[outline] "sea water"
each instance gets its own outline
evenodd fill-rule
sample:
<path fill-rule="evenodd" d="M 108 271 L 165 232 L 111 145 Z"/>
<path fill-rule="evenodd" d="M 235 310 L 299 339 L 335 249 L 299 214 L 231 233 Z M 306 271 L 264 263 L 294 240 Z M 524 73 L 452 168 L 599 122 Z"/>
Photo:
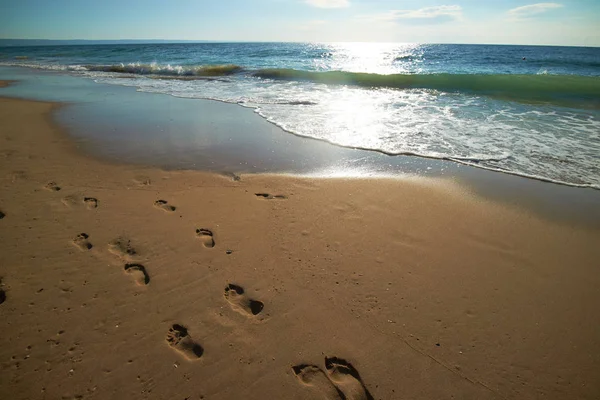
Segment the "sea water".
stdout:
<path fill-rule="evenodd" d="M 576 186 L 600 188 L 600 48 L 525 46 L 353 43 L 184 43 L 180 44 L 143 44 L 6 47 L 0 48 L 0 65 L 53 70 L 85 77 L 100 83 L 137 87 L 140 91 L 168 94 L 179 97 L 217 100 L 252 108 L 263 118 L 293 134 L 330 142 L 341 146 L 371 150 L 387 154 L 444 159 L 488 169 Z"/>

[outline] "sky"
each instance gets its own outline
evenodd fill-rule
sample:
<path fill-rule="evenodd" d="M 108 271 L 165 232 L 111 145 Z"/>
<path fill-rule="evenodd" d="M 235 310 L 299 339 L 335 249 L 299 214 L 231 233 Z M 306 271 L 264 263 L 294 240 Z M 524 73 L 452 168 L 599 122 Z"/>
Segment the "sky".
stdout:
<path fill-rule="evenodd" d="M 545 2 L 521 0 L 218 0 L 0 0 L 0 39 L 88 39 L 92 40 L 143 39 L 237 41 L 284 41 L 446 43 L 535 44 L 600 46 L 600 0 L 560 0 Z"/>

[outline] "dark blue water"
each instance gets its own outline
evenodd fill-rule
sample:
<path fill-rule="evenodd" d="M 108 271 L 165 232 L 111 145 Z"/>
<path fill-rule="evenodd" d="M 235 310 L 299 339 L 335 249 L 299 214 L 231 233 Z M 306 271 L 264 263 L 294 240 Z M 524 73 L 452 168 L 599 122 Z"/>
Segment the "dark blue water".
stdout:
<path fill-rule="evenodd" d="M 463 74 L 534 74 L 545 73 L 563 75 L 600 76 L 600 48 L 545 46 L 508 46 L 429 44 L 377 44 L 367 43 L 345 44 L 291 43 L 199 43 L 190 44 L 98 45 L 7 47 L 1 48 L 0 60 L 7 64 L 16 61 L 20 64 L 51 65 L 60 68 L 65 66 L 84 65 L 155 64 L 187 67 L 194 66 L 235 64 L 249 69 L 284 68 L 312 71 L 338 71 L 381 73 L 406 73 L 431 74 L 440 73 Z M 28 57 L 25 59 L 15 59 L 15 57 Z"/>
<path fill-rule="evenodd" d="M 99 45 L 0 48 L 0 65 L 14 65 L 59 71 L 105 83 L 136 87 L 142 91 L 168 94 L 180 97 L 214 99 L 253 108 L 261 116 L 291 133 L 327 141 L 344 146 L 368 149 L 392 155 L 400 154 L 445 159 L 494 170 L 580 186 L 600 187 L 600 48 L 571 47 L 348 43 L 331 44 L 311 43 L 202 43 L 198 44 Z"/>

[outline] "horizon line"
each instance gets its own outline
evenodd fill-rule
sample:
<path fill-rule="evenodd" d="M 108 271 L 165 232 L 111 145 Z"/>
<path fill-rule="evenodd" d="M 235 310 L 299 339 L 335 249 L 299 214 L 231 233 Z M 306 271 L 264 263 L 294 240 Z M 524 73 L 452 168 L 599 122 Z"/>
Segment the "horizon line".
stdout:
<path fill-rule="evenodd" d="M 2 42 L 87 42 L 110 42 L 112 43 L 94 43 L 97 44 L 112 44 L 115 42 L 123 42 L 123 44 L 148 44 L 159 43 L 163 44 L 200 43 L 229 43 L 233 44 L 238 43 L 377 43 L 420 44 L 442 44 L 465 45 L 486 45 L 509 46 L 571 47 L 581 47 L 598 48 L 600 45 L 577 45 L 555 44 L 528 44 L 506 43 L 478 43 L 456 42 L 399 42 L 371 41 L 283 41 L 261 40 L 226 40 L 204 39 L 32 39 L 10 38 L 0 38 L 0 47 L 7 47 Z"/>

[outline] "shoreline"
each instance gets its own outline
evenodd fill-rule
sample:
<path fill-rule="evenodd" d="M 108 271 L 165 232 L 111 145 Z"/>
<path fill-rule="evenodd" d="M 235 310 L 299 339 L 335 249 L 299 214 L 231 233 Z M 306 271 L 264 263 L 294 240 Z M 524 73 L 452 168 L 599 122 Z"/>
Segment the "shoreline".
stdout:
<path fill-rule="evenodd" d="M 21 76 L 25 81 L 1 95 L 20 94 L 19 98 L 40 97 L 54 97 L 58 84 L 83 85 L 81 90 L 60 103 L 67 106 L 52 114 L 54 122 L 64 127 L 79 149 L 100 161 L 141 166 L 151 165 L 167 170 L 203 170 L 234 176 L 240 173 L 273 173 L 290 174 L 294 176 L 383 179 L 416 175 L 451 180 L 487 199 L 522 208 L 542 216 L 567 224 L 583 225 L 596 229 L 600 226 L 600 191 L 592 188 L 579 188 L 466 165 L 456 162 L 405 156 L 388 156 L 377 152 L 356 150 L 290 134 L 246 108 L 216 101 L 179 98 L 164 94 L 140 93 L 129 87 L 104 85 L 78 78 L 67 78 L 59 74 L 48 74 L 53 79 L 48 87 L 29 80 L 28 74 Z M 118 107 L 109 100 L 117 95 L 123 102 Z M 199 116 L 191 119 L 187 116 L 200 112 Z M 93 101 L 85 101 L 86 95 L 92 96 Z M 206 149 L 201 148 L 204 141 L 209 145 Z M 197 130 L 202 132 L 200 144 Z"/>
<path fill-rule="evenodd" d="M 460 185 L 462 189 L 495 202 L 501 202 L 563 223 L 585 225 L 595 229 L 600 228 L 600 197 L 600 191 L 594 188 L 567 184 L 488 168 L 478 167 L 456 160 L 404 155 L 394 156 L 374 150 L 344 146 L 327 141 L 295 134 L 261 117 L 255 118 L 254 109 L 216 100 L 187 99 L 159 93 L 135 93 L 144 96 L 166 97 L 175 104 L 182 102 L 209 104 L 215 103 L 219 106 L 213 115 L 235 111 L 235 117 L 243 121 L 243 125 L 253 126 L 250 137 L 259 136 L 260 144 L 280 142 L 266 153 L 282 151 L 286 158 L 286 149 L 298 147 L 299 151 L 290 157 L 294 160 L 289 171 L 274 172 L 269 169 L 243 172 L 238 171 L 233 167 L 239 152 L 233 151 L 234 156 L 220 149 L 216 150 L 216 157 L 228 158 L 227 162 L 214 169 L 208 166 L 220 162 L 206 152 L 195 155 L 200 158 L 207 157 L 210 161 L 196 166 L 197 159 L 191 164 L 176 165 L 167 160 L 178 159 L 177 154 L 168 154 L 154 158 L 125 159 L 132 146 L 125 147 L 114 157 L 107 154 L 104 142 L 85 136 L 76 136 L 77 132 L 85 130 L 89 113 L 72 113 L 67 108 L 60 118 L 54 113 L 53 122 L 68 129 L 69 135 L 86 154 L 100 161 L 121 165 L 134 165 L 171 171 L 199 171 L 234 177 L 241 175 L 268 175 L 315 179 L 426 179 L 441 180 Z M 301 172 L 312 161 L 319 161 L 319 157 L 331 157 L 341 161 L 327 166 L 320 172 Z M 134 124 L 113 127 L 109 124 L 104 130 L 114 130 L 123 136 Z M 228 126 L 228 121 L 218 121 L 226 127 L 220 134 L 227 137 L 229 131 L 235 130 L 236 126 Z M 298 160 L 299 153 L 318 154 L 314 159 Z M 244 142 L 236 142 L 226 147 L 244 149 Z M 261 131 L 270 131 L 272 136 L 260 137 Z M 165 125 L 161 132 L 178 128 Z M 200 129 L 212 129 L 214 121 Z M 98 122 L 98 116 L 93 116 L 93 121 Z M 363 155 L 351 155 L 352 151 Z M 374 157 L 366 162 L 365 157 Z M 349 153 L 340 155 L 336 151 Z M 263 157 L 259 162 L 267 162 Z"/>
<path fill-rule="evenodd" d="M 90 89 L 92 91 L 107 92 L 101 95 L 112 94 L 126 95 L 130 100 L 135 97 L 141 103 L 144 96 L 162 96 L 171 97 L 180 101 L 195 101 L 199 108 L 205 107 L 201 104 L 213 103 L 217 103 L 227 106 L 235 106 L 245 111 L 250 109 L 252 114 L 258 114 L 261 120 L 275 129 L 265 129 L 263 123 L 262 130 L 270 130 L 284 132 L 288 135 L 300 139 L 305 142 L 316 142 L 315 146 L 306 145 L 302 146 L 305 154 L 309 149 L 318 149 L 319 147 L 328 146 L 339 149 L 340 151 L 331 151 L 332 158 L 344 161 L 356 161 L 357 158 L 370 158 L 369 168 L 373 169 L 374 174 L 380 176 L 393 175 L 398 172 L 393 168 L 404 170 L 408 164 L 408 170 L 413 169 L 420 169 L 419 174 L 429 173 L 424 170 L 429 169 L 430 165 L 434 165 L 433 169 L 442 169 L 447 168 L 460 175 L 459 171 L 461 166 L 465 166 L 469 168 L 473 168 L 480 171 L 491 172 L 513 176 L 517 178 L 530 180 L 568 187 L 594 190 L 600 192 L 600 188 L 592 183 L 570 183 L 563 181 L 538 175 L 508 170 L 498 167 L 481 165 L 459 157 L 438 157 L 409 152 L 405 153 L 400 153 L 388 152 L 384 150 L 366 147 L 345 145 L 339 144 L 324 138 L 317 138 L 300 134 L 288 129 L 276 122 L 272 121 L 260 112 L 255 112 L 259 109 L 253 106 L 240 104 L 217 99 L 204 99 L 183 97 L 172 94 L 157 92 L 150 92 L 142 91 L 135 96 L 127 95 L 127 89 L 137 92 L 139 88 L 132 86 L 126 86 L 114 85 L 103 83 L 101 84 L 95 83 L 96 90 Z M 265 172 L 259 169 L 255 171 L 231 171 L 234 172 L 248 172 L 291 173 L 303 175 L 302 170 L 306 169 L 306 165 L 289 165 L 279 160 L 275 164 L 267 166 Z M 64 103 L 77 103 L 81 102 L 81 98 L 67 100 L 63 99 L 58 100 L 52 96 L 36 96 L 26 90 L 24 95 L 19 93 L 18 98 L 28 98 L 33 100 L 52 101 L 58 101 Z M 188 163 L 182 166 L 175 163 L 163 160 L 157 164 L 150 162 L 155 166 L 170 169 L 207 169 L 207 165 L 196 167 L 192 164 Z M 59 123 L 65 125 L 69 125 L 71 120 L 76 119 L 81 116 L 71 112 L 66 112 L 70 115 L 65 116 Z M 110 110 L 110 106 L 103 105 L 105 117 L 115 111 L 114 109 Z M 91 145 L 95 148 L 101 148 L 106 147 L 106 143 L 103 144 L 101 140 Z M 34 72 L 42 74 L 56 74 L 61 75 L 63 73 L 41 70 Z M 257 125 L 253 128 L 253 133 L 257 134 L 257 130 L 261 131 L 261 124 L 254 124 L 247 122 L 248 125 Z M 81 124 L 76 124 L 69 129 L 75 130 L 83 130 Z M 8 97 L 15 97 L 19 92 L 18 90 L 4 95 Z M 125 126 L 125 129 L 140 128 L 140 126 L 136 126 L 129 121 L 130 126 Z M 176 152 L 170 155 L 172 159 L 178 159 L 181 155 Z M 107 130 L 123 129 L 122 126 L 113 125 Z M 189 127 L 174 124 L 172 128 L 188 129 Z M 401 158 L 412 158 L 416 161 L 397 161 Z M 178 102 L 162 101 L 164 105 L 175 104 Z M 258 140 L 263 145 L 270 145 L 262 138 Z M 245 119 L 243 112 L 235 112 L 235 114 Z M 14 67 L 14 69 L 30 71 L 24 67 Z M 212 122 L 222 126 L 222 120 L 216 120 Z M 362 155 L 353 156 L 349 155 L 353 151 Z M 287 143 L 295 143 L 287 139 L 283 139 L 282 142 Z M 96 116 L 97 122 L 103 122 L 100 116 Z M 163 110 L 153 110 L 154 113 L 163 113 Z M 189 113 L 189 107 L 181 107 Z M 215 116 L 210 114 L 203 116 L 210 118 Z M 201 158 L 206 158 L 208 154 L 201 154 Z M 150 155 L 148 160 L 153 160 L 156 158 Z M 227 154 L 221 154 L 222 157 L 231 157 Z M 279 151 L 285 150 L 280 147 L 274 150 Z M 260 153 L 260 157 L 265 157 L 267 154 Z M 84 118 L 83 124 L 87 123 L 87 118 Z M 222 110 L 216 113 L 228 113 Z M 115 120 L 116 124 L 123 124 L 123 120 L 117 123 Z M 74 79 L 85 79 L 87 78 L 78 77 Z M 597 199 L 600 205 L 600 194 Z M 92 114 L 88 109 L 88 117 Z M 182 117 L 182 115 L 177 115 L 176 119 Z M 144 126 L 145 130 L 152 127 Z M 229 161 L 239 161 L 234 158 Z M 443 166 L 451 163 L 450 167 Z M 148 165 L 148 162 L 144 162 L 143 165 Z M 148 105 L 153 105 L 151 100 Z M 101 151 L 95 150 L 100 155 Z M 125 154 L 121 157 L 127 157 Z M 94 139 L 89 137 L 86 139 Z M 233 145 L 241 145 L 239 143 Z M 24 77 L 30 73 L 28 72 Z"/>
<path fill-rule="evenodd" d="M 360 373 L 361 383 L 374 398 L 473 399 L 595 398 L 600 392 L 595 376 L 600 369 L 598 327 L 592 323 L 600 297 L 595 262 L 600 256 L 600 230 L 551 221 L 519 208 L 483 198 L 455 182 L 441 179 L 323 179 L 275 175 L 242 175 L 241 181 L 201 171 L 167 171 L 155 168 L 107 163 L 82 154 L 70 136 L 54 123 L 50 113 L 57 105 L 45 102 L 1 98 L 0 167 L 0 274 L 5 300 L 1 305 L 0 364 L 6 372 L 0 383 L 0 394 L 14 399 L 80 396 L 98 398 L 262 398 L 311 399 L 323 395 L 323 387 L 303 384 L 292 367 L 311 364 L 328 375 L 324 357 L 344 358 Z M 189 339 L 203 349 L 200 359 L 168 339 L 175 324 L 186 328 Z M 245 300 L 259 301 L 264 307 L 255 315 L 243 304 Z M 241 298 L 224 291 L 231 283 L 245 289 Z"/>

